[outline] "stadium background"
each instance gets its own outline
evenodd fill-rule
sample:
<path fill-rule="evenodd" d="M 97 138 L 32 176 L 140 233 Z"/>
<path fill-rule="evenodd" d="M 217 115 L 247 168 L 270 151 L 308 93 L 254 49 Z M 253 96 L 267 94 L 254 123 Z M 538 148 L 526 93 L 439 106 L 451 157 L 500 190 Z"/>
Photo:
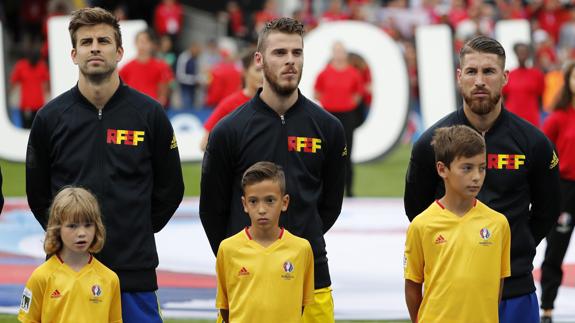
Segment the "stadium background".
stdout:
<path fill-rule="evenodd" d="M 403 300 L 401 265 L 401 243 L 406 225 L 400 199 L 403 193 L 403 181 L 412 141 L 423 128 L 423 124 L 430 124 L 445 108 L 433 109 L 435 103 L 426 101 L 419 88 L 425 77 L 422 72 L 431 65 L 421 57 L 418 63 L 414 53 L 421 53 L 414 30 L 433 31 L 436 27 L 449 26 L 449 49 L 453 55 L 464 39 L 477 31 L 497 37 L 495 26 L 506 18 L 521 18 L 521 8 L 506 8 L 501 1 L 467 1 L 462 10 L 456 11 L 458 1 L 342 1 L 341 12 L 337 13 L 332 1 L 315 0 L 301 1 L 279 0 L 266 11 L 264 1 L 238 1 L 248 31 L 239 35 L 232 30 L 228 1 L 182 1 L 184 16 L 184 23 L 177 37 L 178 48 L 184 50 L 194 41 L 206 44 L 214 39 L 225 49 L 238 53 L 240 48 L 250 45 L 259 17 L 273 15 L 292 15 L 295 11 L 311 30 L 315 26 L 325 27 L 343 21 L 364 21 L 382 30 L 394 43 L 405 62 L 406 95 L 401 107 L 383 104 L 386 90 L 374 88 L 374 96 L 379 96 L 385 113 L 380 118 L 373 112 L 367 116 L 373 127 L 387 128 L 380 123 L 399 124 L 400 134 L 377 133 L 361 138 L 364 145 L 374 145 L 385 136 L 392 137 L 374 158 L 358 158 L 372 161 L 356 165 L 355 198 L 345 200 L 341 219 L 334 229 L 333 240 L 328 234 L 328 251 L 337 259 L 340 255 L 336 236 L 357 233 L 373 237 L 373 243 L 381 243 L 370 257 L 375 260 L 351 267 L 345 260 L 334 262 L 349 273 L 341 276 L 343 286 L 346 278 L 359 274 L 373 275 L 373 282 L 381 282 L 375 276 L 382 275 L 393 279 L 380 284 L 360 286 L 365 293 L 374 286 L 387 294 L 387 298 L 374 298 L 382 302 L 380 311 L 376 300 L 372 309 L 354 311 L 354 307 L 361 308 L 360 304 L 349 303 L 349 296 L 337 293 L 338 281 L 334 281 L 336 308 L 340 303 L 347 311 L 341 318 L 407 318 L 407 311 L 401 307 Z M 24 168 L 19 162 L 0 161 L 4 179 L 3 190 L 8 199 L 0 223 L 0 311 L 12 314 L 25 278 L 41 260 L 37 250 L 39 225 L 35 223 L 25 203 Z M 142 20 L 154 26 L 153 9 L 161 2 L 156 0 L 132 1 L 61 1 L 25 0 L 21 2 L 9 1 L 0 4 L 0 16 L 3 26 L 5 71 L 1 74 L 8 75 L 28 43 L 28 32 L 35 26 L 28 26 L 24 20 L 26 6 L 46 6 L 45 17 L 66 13 L 53 11 L 61 2 L 67 11 L 79 6 L 98 5 L 114 11 L 121 3 L 128 18 Z M 572 56 L 572 49 L 556 39 L 551 42 L 552 52 L 547 49 L 552 35 L 536 23 L 538 16 L 527 12 L 529 5 L 523 4 L 526 19 L 518 21 L 519 39 L 532 43 L 535 50 L 534 64 L 547 73 Z M 173 299 L 184 299 L 189 288 L 195 289 L 193 294 L 207 300 L 213 292 L 209 274 L 187 275 L 189 267 L 160 273 L 160 297 L 163 305 Z M 199 193 L 199 163 L 183 163 L 187 199 L 170 225 L 175 231 L 183 222 L 197 220 L 196 199 Z M 575 278 L 573 248 L 566 258 L 567 275 L 558 300 L 557 319 L 564 322 L 575 321 L 575 309 L 568 305 L 575 300 Z M 182 106 L 175 86 L 168 112 L 171 116 L 187 113 L 202 122 L 211 111 L 199 105 L 192 107 Z M 452 110 L 459 101 L 452 81 L 429 88 L 436 101 Z M 16 128 L 20 125 L 18 110 L 18 92 L 14 91 L 6 95 L 2 115 L 6 115 Z M 32 245 L 7 241 L 8 231 L 22 232 L 37 240 Z M 185 258 L 192 261 L 196 257 L 193 246 L 175 245 L 166 249 L 186 250 Z M 473 23 L 456 26 L 454 12 L 465 12 Z M 369 61 L 372 72 L 383 61 L 390 60 L 386 55 Z M 563 13 L 568 14 L 572 7 L 570 1 L 557 2 Z M 444 59 L 449 66 L 441 73 L 452 75 L 456 60 Z M 168 316 L 204 316 L 175 311 L 167 309 Z M 11 136 L 2 136 L 0 147 L 11 147 Z M 172 256 L 160 247 L 161 271 L 163 258 L 169 260 Z M 395 303 L 399 312 L 386 311 L 386 303 Z M 543 244 L 538 249 L 535 268 L 540 264 Z M 351 243 L 346 248 L 364 250 L 364 245 Z M 314 56 L 310 44 L 306 41 L 306 56 Z M 184 125 L 179 139 L 192 133 Z M 420 103 L 431 116 L 422 119 Z M 382 240 L 387 234 L 395 236 L 393 242 Z M 124 36 L 124 46 L 129 48 L 132 40 Z M 14 316 L 0 316 L 0 320 L 14 321 Z M 513 54 L 508 50 L 508 56 L 513 67 Z M 550 65 L 549 56 L 555 55 L 555 63 Z M 203 232 L 199 231 L 197 239 L 204 239 Z M 509 49 L 511 45 L 503 39 L 502 43 Z M 564 26 L 572 22 L 565 17 Z M 0 157 L 13 161 L 19 158 Z M 390 274 L 385 267 L 394 267 Z M 211 308 L 209 301 L 202 308 Z M 311 67 L 306 60 L 306 71 Z M 63 38 L 68 42 L 67 32 Z M 321 67 L 313 64 L 314 70 Z"/>

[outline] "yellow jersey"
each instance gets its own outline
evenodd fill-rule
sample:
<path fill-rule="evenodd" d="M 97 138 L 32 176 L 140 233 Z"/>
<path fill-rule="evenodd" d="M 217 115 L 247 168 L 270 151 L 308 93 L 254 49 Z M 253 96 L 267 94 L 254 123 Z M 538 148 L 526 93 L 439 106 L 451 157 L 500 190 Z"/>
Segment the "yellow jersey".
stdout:
<path fill-rule="evenodd" d="M 36 268 L 27 282 L 22 295 L 18 318 L 22 322 L 78 323 L 109 322 L 122 322 L 120 287 L 119 280 L 116 274 L 105 266 L 95 258 L 91 257 L 90 262 L 77 272 L 63 262 L 58 256 L 54 255 L 43 264 Z"/>
<path fill-rule="evenodd" d="M 423 299 L 418 314 L 418 323 L 434 322 L 451 323 L 489 323 L 498 322 L 498 306 L 500 279 L 510 276 L 510 230 L 507 218 L 476 200 L 475 206 L 463 216 L 458 216 L 446 209 L 437 201 L 416 217 L 408 228 L 404 256 L 404 278 L 424 285 Z"/>
<path fill-rule="evenodd" d="M 290 323 L 301 322 L 302 312 L 302 307 L 314 303 L 314 261 L 312 249 L 308 241 L 295 236 L 283 229 L 279 239 L 267 248 L 252 240 L 247 229 L 223 241 L 218 250 L 216 265 L 218 285 L 216 303 L 217 309 L 229 309 L 229 321 L 236 323 L 258 323 L 279 322 Z"/>

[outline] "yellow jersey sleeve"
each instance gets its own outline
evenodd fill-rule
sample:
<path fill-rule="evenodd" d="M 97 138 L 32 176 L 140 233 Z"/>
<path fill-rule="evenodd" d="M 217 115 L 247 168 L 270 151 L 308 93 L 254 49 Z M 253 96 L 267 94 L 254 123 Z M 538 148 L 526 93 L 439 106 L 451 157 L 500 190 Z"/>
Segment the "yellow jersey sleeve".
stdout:
<path fill-rule="evenodd" d="M 306 256 L 306 269 L 304 281 L 303 306 L 310 305 L 315 302 L 314 297 L 314 263 L 313 252 L 309 243 L 306 240 L 305 258 Z"/>
<path fill-rule="evenodd" d="M 511 276 L 510 253 L 510 247 L 511 241 L 510 232 L 510 228 L 507 220 L 504 218 L 502 229 L 503 234 L 502 239 L 502 245 L 501 274 L 501 278 L 503 278 Z"/>
<path fill-rule="evenodd" d="M 420 228 L 415 220 L 409 226 L 407 231 L 404 255 L 404 278 L 417 283 L 423 283 L 424 279 L 424 256 L 422 244 L 422 240 Z"/>
<path fill-rule="evenodd" d="M 216 264 L 217 284 L 216 307 L 218 309 L 229 309 L 228 294 L 226 283 L 226 269 L 224 265 L 225 263 L 225 254 L 221 243 L 217 255 Z"/>
<path fill-rule="evenodd" d="M 18 318 L 19 322 L 32 323 L 41 322 L 42 308 L 44 293 L 46 287 L 46 283 L 41 274 L 40 276 L 36 270 L 28 280 L 22 294 Z"/>
<path fill-rule="evenodd" d="M 111 323 L 123 323 L 122 318 L 121 299 L 119 279 L 115 274 L 112 284 L 113 288 L 112 292 L 113 294 L 112 299 L 110 304 L 110 308 L 109 319 Z"/>

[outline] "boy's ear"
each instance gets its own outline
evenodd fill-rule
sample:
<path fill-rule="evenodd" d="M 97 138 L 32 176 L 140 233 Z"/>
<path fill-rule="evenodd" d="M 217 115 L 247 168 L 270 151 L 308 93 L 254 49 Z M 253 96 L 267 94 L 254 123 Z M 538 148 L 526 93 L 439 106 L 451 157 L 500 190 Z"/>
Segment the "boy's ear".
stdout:
<path fill-rule="evenodd" d="M 242 203 L 243 207 L 245 213 L 249 213 L 248 212 L 246 204 L 246 201 L 244 196 L 241 196 Z"/>
<path fill-rule="evenodd" d="M 439 161 L 437 162 L 436 163 L 436 168 L 439 175 L 441 177 L 444 179 L 447 178 L 447 174 L 448 168 L 443 162 Z"/>
<path fill-rule="evenodd" d="M 290 198 L 288 194 L 285 194 L 282 198 L 282 210 L 283 212 L 287 211 L 287 210 L 289 203 Z"/>

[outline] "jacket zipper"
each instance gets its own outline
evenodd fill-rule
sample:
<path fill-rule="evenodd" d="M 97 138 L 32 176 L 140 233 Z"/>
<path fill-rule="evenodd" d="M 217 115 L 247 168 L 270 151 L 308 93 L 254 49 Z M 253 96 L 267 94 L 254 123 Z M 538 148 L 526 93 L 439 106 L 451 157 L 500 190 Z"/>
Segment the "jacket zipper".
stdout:
<path fill-rule="evenodd" d="M 102 120 L 102 109 L 98 109 L 98 120 Z"/>
<path fill-rule="evenodd" d="M 284 115 L 280 115 L 281 121 L 283 126 L 284 124 L 285 126 L 285 120 Z"/>
<path fill-rule="evenodd" d="M 283 138 L 284 142 L 282 146 L 285 147 L 283 153 L 283 165 L 282 165 L 284 172 L 287 172 L 288 160 L 289 159 L 288 152 L 288 137 L 286 124 L 285 117 L 284 115 L 280 115 L 280 117 L 282 125 L 282 135 L 284 136 L 280 136 Z M 290 220 L 289 213 L 284 216 L 283 218 L 285 227 L 290 227 Z"/>

